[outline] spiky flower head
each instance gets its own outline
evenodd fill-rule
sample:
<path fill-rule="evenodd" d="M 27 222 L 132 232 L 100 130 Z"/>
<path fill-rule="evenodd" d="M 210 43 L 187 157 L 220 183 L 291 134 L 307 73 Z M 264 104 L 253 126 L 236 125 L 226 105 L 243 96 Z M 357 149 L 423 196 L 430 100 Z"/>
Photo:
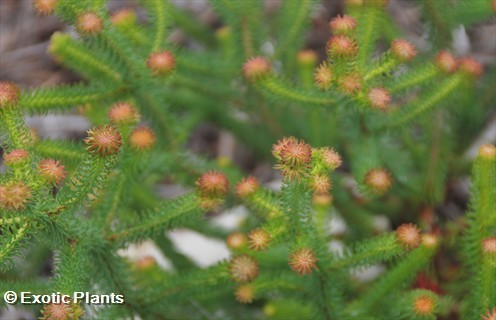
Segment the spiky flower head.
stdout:
<path fill-rule="evenodd" d="M 208 171 L 201 176 L 197 181 L 196 184 L 198 188 L 201 195 L 208 197 L 223 197 L 228 193 L 229 183 L 227 177 L 223 173 L 215 171 Z"/>
<path fill-rule="evenodd" d="M 33 6 L 35 10 L 37 13 L 46 15 L 50 14 L 54 11 L 57 4 L 58 0 L 33 0 Z"/>
<path fill-rule="evenodd" d="M 364 181 L 368 188 L 375 193 L 380 195 L 384 193 L 389 190 L 392 185 L 392 178 L 390 173 L 386 169 L 382 168 L 378 168 L 376 169 L 372 169 L 368 171 L 365 177 Z"/>
<path fill-rule="evenodd" d="M 329 23 L 331 30 L 334 34 L 345 34 L 349 33 L 355 29 L 357 25 L 357 21 L 352 17 L 345 15 L 343 16 L 338 16 L 332 19 L 330 23 Z"/>
<path fill-rule="evenodd" d="M 397 228 L 396 232 L 396 236 L 399 242 L 405 247 L 409 249 L 411 248 L 415 248 L 419 246 L 421 241 L 421 236 L 420 231 L 416 225 L 409 223 L 405 224 L 403 224 L 399 227 Z"/>
<path fill-rule="evenodd" d="M 144 150 L 148 150 L 152 148 L 156 141 L 156 137 L 154 131 L 150 128 L 146 126 L 141 126 L 134 129 L 131 133 L 129 138 L 129 142 L 132 148 L 143 151 Z"/>
<path fill-rule="evenodd" d="M 176 63 L 175 58 L 171 51 L 167 50 L 162 51 L 153 53 L 148 57 L 147 64 L 148 68 L 154 76 L 166 76 L 170 74 L 174 71 L 176 67 Z"/>
<path fill-rule="evenodd" d="M 474 78 L 477 78 L 481 76 L 483 72 L 483 68 L 481 64 L 472 58 L 466 57 L 459 59 L 459 67 L 460 71 Z"/>
<path fill-rule="evenodd" d="M 271 71 L 271 64 L 266 58 L 262 57 L 251 57 L 243 66 L 243 73 L 246 79 L 251 80 L 255 80 L 263 77 L 268 75 Z"/>
<path fill-rule="evenodd" d="M 38 164 L 38 169 L 42 178 L 50 183 L 57 185 L 62 182 L 66 175 L 65 166 L 61 165 L 59 161 L 52 159 L 43 159 Z"/>
<path fill-rule="evenodd" d="M 392 41 L 391 48 L 392 55 L 399 60 L 403 62 L 412 60 L 416 55 L 417 54 L 415 46 L 409 42 L 405 40 L 401 39 L 397 39 Z"/>
<path fill-rule="evenodd" d="M 423 316 L 433 315 L 436 311 L 437 305 L 437 300 L 435 295 L 433 294 L 421 294 L 413 299 L 413 310 L 416 315 Z"/>
<path fill-rule="evenodd" d="M 3 185 L 0 185 L 0 208 L 4 209 L 20 211 L 24 210 L 32 195 L 30 187 L 26 185 L 21 181 L 17 181 L 19 182 L 15 182 Z"/>
<path fill-rule="evenodd" d="M 103 22 L 96 12 L 86 12 L 78 15 L 76 23 L 76 28 L 80 34 L 85 35 L 95 35 L 103 30 Z"/>
<path fill-rule="evenodd" d="M 381 110 L 385 110 L 388 106 L 390 104 L 391 98 L 389 91 L 384 88 L 380 87 L 376 88 L 371 88 L 367 96 L 373 108 Z"/>
<path fill-rule="evenodd" d="M 332 57 L 347 57 L 354 56 L 357 52 L 358 46 L 355 40 L 351 38 L 344 35 L 337 35 L 330 37 L 327 43 L 326 50 L 327 54 Z"/>
<path fill-rule="evenodd" d="M 485 159 L 488 159 L 495 158 L 496 154 L 496 146 L 491 144 L 484 144 L 479 148 L 478 153 L 479 156 Z"/>
<path fill-rule="evenodd" d="M 255 289 L 253 285 L 251 284 L 244 284 L 237 287 L 235 293 L 236 300 L 241 303 L 246 304 L 251 303 L 253 300 L 255 296 Z"/>
<path fill-rule="evenodd" d="M 260 185 L 258 181 L 255 177 L 251 176 L 250 176 L 246 178 L 241 179 L 243 180 L 237 184 L 236 189 L 236 193 L 239 197 L 244 198 L 248 197 L 254 193 L 258 190 Z"/>
<path fill-rule="evenodd" d="M 321 64 L 315 69 L 314 76 L 315 84 L 319 89 L 326 90 L 330 88 L 332 84 L 334 78 L 332 70 L 330 68 L 326 62 L 325 62 Z"/>
<path fill-rule="evenodd" d="M 245 234 L 240 232 L 232 232 L 227 236 L 226 241 L 227 246 L 232 249 L 239 249 L 243 247 L 244 247 L 247 242 L 247 238 Z"/>
<path fill-rule="evenodd" d="M 315 194 L 328 194 L 330 189 L 331 189 L 332 185 L 330 178 L 327 175 L 323 174 L 318 174 L 311 177 L 310 185 Z"/>
<path fill-rule="evenodd" d="M 58 304 L 53 303 L 45 305 L 42 311 L 42 315 L 41 320 L 67 320 L 69 319 L 74 320 L 78 320 L 84 313 L 83 309 L 79 305 L 75 303 L 67 304 L 62 304 L 64 303 Z"/>
<path fill-rule="evenodd" d="M 88 131 L 88 137 L 84 140 L 87 146 L 87 149 L 91 154 L 98 155 L 103 157 L 113 155 L 118 153 L 120 148 L 122 144 L 122 138 L 120 133 L 114 126 L 108 125 L 104 125 L 95 128 Z"/>
<path fill-rule="evenodd" d="M 482 245 L 482 249 L 484 253 L 492 254 L 496 254 L 496 237 L 490 237 L 483 240 Z"/>
<path fill-rule="evenodd" d="M 446 73 L 452 73 L 456 71 L 458 67 L 458 62 L 456 58 L 449 51 L 443 50 L 438 53 L 435 58 L 435 63 L 438 68 L 442 71 Z"/>
<path fill-rule="evenodd" d="M 317 53 L 314 50 L 308 49 L 299 52 L 297 56 L 297 60 L 299 64 L 307 66 L 311 66 L 313 67 L 317 62 L 318 57 Z"/>
<path fill-rule="evenodd" d="M 319 150 L 321 150 L 322 160 L 323 164 L 325 165 L 327 169 L 334 170 L 341 166 L 342 164 L 342 159 L 338 152 L 337 152 L 332 148 L 324 147 Z"/>
<path fill-rule="evenodd" d="M 310 167 L 312 158 L 312 147 L 302 140 L 299 140 L 293 137 L 280 139 L 277 144 L 273 146 L 272 153 L 279 161 L 275 168 L 282 170 L 282 175 L 290 179 L 298 179 L 308 174 L 306 170 Z"/>
<path fill-rule="evenodd" d="M 246 254 L 242 254 L 232 258 L 229 264 L 229 272 L 233 281 L 240 282 L 248 282 L 254 280 L 258 276 L 259 270 L 259 265 L 255 258 L 251 256 Z"/>
<path fill-rule="evenodd" d="M 16 105 L 19 99 L 20 94 L 20 90 L 18 86 L 12 82 L 8 81 L 0 81 L 0 108 L 2 109 L 7 107 L 8 106 L 12 105 Z"/>
<path fill-rule="evenodd" d="M 266 230 L 259 228 L 256 229 L 251 231 L 248 237 L 249 237 L 249 248 L 255 251 L 264 251 L 270 242 L 271 240 L 271 236 Z"/>
<path fill-rule="evenodd" d="M 310 274 L 316 268 L 316 264 L 318 260 L 315 254 L 312 249 L 308 248 L 300 248 L 292 253 L 289 260 L 289 264 L 294 271 L 301 275 Z"/>
<path fill-rule="evenodd" d="M 119 125 L 128 125 L 137 123 L 139 121 L 140 117 L 139 113 L 133 105 L 127 102 L 119 102 L 112 105 L 109 110 L 108 115 L 109 120 L 113 123 Z"/>
<path fill-rule="evenodd" d="M 112 24 L 116 26 L 119 26 L 127 24 L 133 24 L 136 22 L 137 18 L 136 12 L 133 9 L 129 8 L 122 8 L 112 14 L 111 19 Z"/>
<path fill-rule="evenodd" d="M 15 149 L 4 155 L 4 161 L 7 166 L 15 166 L 26 162 L 29 156 L 29 155 L 28 151 L 21 149 Z"/>
<path fill-rule="evenodd" d="M 362 89 L 362 79 L 359 74 L 355 73 L 351 73 L 343 76 L 339 78 L 338 82 L 339 88 L 343 93 L 348 94 L 353 94 Z"/>
<path fill-rule="evenodd" d="M 487 310 L 487 311 L 486 315 L 481 315 L 481 319 L 484 320 L 496 320 L 496 307 L 495 307 L 491 310 Z"/>

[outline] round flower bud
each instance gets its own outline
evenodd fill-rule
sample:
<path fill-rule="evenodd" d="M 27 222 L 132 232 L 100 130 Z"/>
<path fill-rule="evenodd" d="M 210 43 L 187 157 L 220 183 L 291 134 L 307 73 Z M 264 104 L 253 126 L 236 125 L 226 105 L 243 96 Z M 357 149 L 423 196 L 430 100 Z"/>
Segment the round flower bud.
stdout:
<path fill-rule="evenodd" d="M 154 257 L 149 255 L 147 255 L 138 260 L 135 265 L 136 265 L 137 268 L 141 270 L 148 270 L 152 268 L 157 265 L 157 263 Z"/>
<path fill-rule="evenodd" d="M 10 105 L 16 105 L 19 99 L 20 95 L 20 90 L 18 86 L 12 82 L 8 81 L 0 81 L 0 109 L 2 109 Z"/>
<path fill-rule="evenodd" d="M 356 41 L 346 36 L 342 35 L 337 35 L 330 38 L 327 43 L 326 50 L 328 55 L 334 57 L 349 57 L 354 55 L 357 53 L 358 47 Z"/>
<path fill-rule="evenodd" d="M 333 73 L 328 65 L 325 62 L 321 64 L 315 69 L 314 75 L 315 85 L 320 89 L 326 90 L 329 89 L 332 84 L 333 80 Z"/>
<path fill-rule="evenodd" d="M 51 303 L 45 305 L 42 311 L 42 315 L 41 320 L 65 320 L 69 319 L 74 320 L 78 320 L 84 313 L 83 309 L 76 303 L 66 304 L 63 303 L 59 304 Z"/>
<path fill-rule="evenodd" d="M 229 264 L 229 272 L 233 281 L 240 282 L 248 282 L 254 280 L 258 276 L 259 270 L 259 265 L 257 261 L 252 256 L 245 254 L 241 254 L 243 255 L 236 256 L 232 258 Z"/>
<path fill-rule="evenodd" d="M 487 310 L 486 315 L 481 315 L 481 319 L 484 320 L 496 320 L 496 307 L 495 307 L 491 310 Z"/>
<path fill-rule="evenodd" d="M 138 122 L 140 117 L 135 107 L 131 104 L 127 102 L 120 102 L 113 104 L 109 110 L 108 115 L 109 120 L 113 123 L 119 125 L 127 125 L 134 124 Z"/>
<path fill-rule="evenodd" d="M 314 194 L 314 195 L 312 199 L 312 203 L 316 206 L 327 207 L 331 205 L 333 200 L 333 199 L 332 195 L 328 194 Z"/>
<path fill-rule="evenodd" d="M 155 134 L 151 128 L 145 126 L 141 126 L 134 129 L 131 133 L 129 138 L 129 142 L 132 148 L 143 151 L 144 150 L 148 150 L 152 148 L 156 141 L 156 137 Z"/>
<path fill-rule="evenodd" d="M 345 34 L 349 33 L 355 29 L 357 25 L 357 24 L 356 20 L 352 17 L 345 15 L 343 16 L 338 16 L 332 19 L 329 25 L 330 25 L 331 31 L 335 34 Z"/>
<path fill-rule="evenodd" d="M 30 187 L 26 185 L 22 182 L 17 182 L 4 185 L 0 185 L 0 207 L 3 209 L 13 210 L 20 211 L 24 210 L 32 195 Z"/>
<path fill-rule="evenodd" d="M 372 169 L 366 174 L 364 183 L 375 193 L 378 194 L 383 194 L 391 188 L 392 184 L 392 179 L 391 175 L 387 170 L 382 168 Z"/>
<path fill-rule="evenodd" d="M 87 146 L 87 150 L 92 154 L 101 156 L 103 157 L 113 155 L 118 153 L 120 148 L 122 144 L 122 138 L 120 132 L 114 127 L 110 125 L 105 125 L 94 128 L 88 131 L 88 137 L 84 140 Z"/>
<path fill-rule="evenodd" d="M 422 244 L 426 247 L 431 248 L 436 247 L 439 241 L 438 237 L 434 234 L 425 234 L 423 235 L 422 236 Z"/>
<path fill-rule="evenodd" d="M 16 149 L 4 155 L 4 161 L 6 165 L 12 167 L 16 165 L 24 163 L 28 158 L 29 155 L 28 151 L 21 149 Z"/>
<path fill-rule="evenodd" d="M 124 8 L 119 10 L 112 14 L 111 19 L 112 24 L 118 27 L 123 25 L 136 23 L 137 19 L 136 13 L 133 9 L 129 8 Z"/>
<path fill-rule="evenodd" d="M 313 269 L 317 268 L 316 264 L 318 260 L 315 255 L 312 249 L 306 248 L 302 248 L 295 251 L 291 254 L 289 264 L 294 271 L 301 275 L 304 275 L 312 273 Z"/>
<path fill-rule="evenodd" d="M 256 251 L 264 251 L 270 242 L 271 240 L 270 234 L 265 230 L 260 228 L 251 231 L 248 237 L 249 237 L 249 245 L 250 243 L 249 249 Z"/>
<path fill-rule="evenodd" d="M 237 184 L 236 189 L 236 193 L 239 197 L 244 198 L 248 197 L 257 191 L 259 187 L 259 183 L 257 179 L 252 176 L 247 177 L 249 178 L 243 178 L 242 181 Z"/>
<path fill-rule="evenodd" d="M 490 144 L 485 144 L 481 146 L 478 151 L 478 154 L 480 157 L 488 159 L 495 158 L 496 154 L 496 148 L 494 145 Z"/>
<path fill-rule="evenodd" d="M 311 179 L 310 185 L 315 194 L 328 194 L 330 189 L 331 189 L 332 185 L 331 181 L 327 175 L 323 174 L 314 175 Z"/>
<path fill-rule="evenodd" d="M 50 183 L 57 185 L 62 182 L 66 175 L 65 167 L 58 161 L 51 159 L 43 159 L 38 164 L 38 169 L 43 179 Z"/>
<path fill-rule="evenodd" d="M 361 76 L 355 73 L 345 75 L 343 76 L 338 80 L 339 88 L 343 93 L 348 94 L 353 94 L 362 89 L 362 81 Z"/>
<path fill-rule="evenodd" d="M 409 61 L 413 59 L 416 55 L 417 53 L 415 48 L 414 45 L 409 42 L 405 40 L 399 39 L 393 41 L 391 45 L 391 49 L 392 55 L 396 58 L 401 61 Z"/>
<path fill-rule="evenodd" d="M 103 27 L 103 23 L 99 16 L 94 12 L 87 12 L 80 14 L 77 18 L 76 24 L 76 28 L 80 34 L 85 35 L 94 35 L 102 31 Z"/>
<path fill-rule="evenodd" d="M 396 232 L 396 236 L 398 240 L 402 245 L 408 249 L 413 248 L 415 248 L 419 246 L 421 241 L 421 236 L 420 231 L 416 225 L 409 223 L 408 224 L 404 224 L 397 228 Z"/>
<path fill-rule="evenodd" d="M 418 295 L 420 296 L 414 298 L 413 303 L 413 310 L 416 315 L 425 316 L 429 315 L 433 315 L 435 313 L 437 305 L 437 301 L 436 301 L 435 297 L 436 296 L 424 294 L 426 295 Z"/>
<path fill-rule="evenodd" d="M 333 170 L 334 170 L 342 165 L 342 159 L 340 155 L 333 148 L 329 149 L 328 147 L 323 147 L 325 148 L 321 148 L 322 154 L 322 159 L 323 163 L 328 169 Z"/>
<path fill-rule="evenodd" d="M 50 14 L 54 11 L 57 4 L 58 0 L 33 0 L 33 4 L 34 8 L 37 13 L 46 15 Z"/>
<path fill-rule="evenodd" d="M 436 55 L 435 59 L 435 63 L 438 68 L 442 71 L 446 73 L 452 73 L 456 71 L 458 67 L 458 62 L 457 60 L 450 52 L 446 51 L 441 51 Z"/>
<path fill-rule="evenodd" d="M 175 70 L 176 64 L 175 57 L 170 51 L 166 50 L 164 51 L 152 53 L 149 57 L 147 61 L 147 67 L 149 68 L 153 76 L 166 76 L 170 74 Z"/>
<path fill-rule="evenodd" d="M 255 288 L 250 284 L 245 284 L 238 287 L 235 292 L 235 296 L 237 301 L 244 304 L 247 304 L 252 302 L 255 296 Z"/>
<path fill-rule="evenodd" d="M 369 101 L 373 108 L 381 110 L 385 110 L 388 106 L 390 102 L 391 98 L 389 91 L 383 88 L 371 88 L 367 96 L 369 100 Z"/>
<path fill-rule="evenodd" d="M 247 238 L 244 233 L 238 232 L 233 232 L 228 235 L 226 241 L 227 246 L 232 249 L 239 249 L 243 247 L 244 247 L 247 242 Z"/>
<path fill-rule="evenodd" d="M 282 150 L 289 144 L 299 143 L 298 142 L 298 140 L 296 138 L 292 137 L 284 137 L 284 138 L 280 140 L 279 139 L 277 143 L 273 145 L 272 149 L 272 153 L 275 158 L 279 160 L 281 160 L 281 156 L 280 155 Z"/>
<path fill-rule="evenodd" d="M 493 254 L 493 255 L 496 254 L 496 237 L 490 237 L 482 241 L 482 249 L 484 253 Z"/>
<path fill-rule="evenodd" d="M 202 196 L 211 197 L 222 197 L 226 195 L 229 187 L 229 183 L 226 176 L 222 173 L 214 171 L 210 171 L 205 173 L 197 180 L 196 184 L 198 187 L 199 191 Z"/>
<path fill-rule="evenodd" d="M 246 79 L 251 80 L 255 80 L 266 76 L 270 73 L 271 69 L 271 64 L 266 58 L 262 57 L 251 57 L 243 66 L 243 73 Z"/>
<path fill-rule="evenodd" d="M 483 72 L 483 68 L 481 64 L 475 60 L 471 58 L 465 57 L 466 58 L 461 58 L 459 61 L 460 65 L 459 66 L 460 71 L 474 78 L 477 78 L 481 76 Z"/>
<path fill-rule="evenodd" d="M 297 56 L 297 60 L 299 64 L 306 66 L 311 66 L 313 67 L 317 62 L 318 57 L 316 52 L 313 50 L 307 49 L 299 52 Z"/>

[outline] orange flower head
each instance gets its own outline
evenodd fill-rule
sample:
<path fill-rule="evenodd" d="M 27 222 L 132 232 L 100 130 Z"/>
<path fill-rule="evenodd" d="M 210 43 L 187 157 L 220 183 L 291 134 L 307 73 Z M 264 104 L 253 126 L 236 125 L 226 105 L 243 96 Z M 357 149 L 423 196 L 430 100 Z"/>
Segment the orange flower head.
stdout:
<path fill-rule="evenodd" d="M 479 156 L 485 159 L 491 159 L 495 158 L 496 154 L 496 146 L 491 144 L 484 144 L 479 148 L 478 153 Z"/>
<path fill-rule="evenodd" d="M 413 59 L 416 55 L 417 54 L 415 46 L 409 42 L 405 40 L 399 39 L 397 39 L 392 41 L 391 47 L 391 51 L 394 57 L 401 61 L 409 61 Z"/>
<path fill-rule="evenodd" d="M 335 35 L 330 38 L 327 43 L 326 50 L 328 55 L 334 57 L 347 57 L 354 56 L 357 52 L 358 46 L 355 40 L 346 36 L 342 35 Z"/>
<path fill-rule="evenodd" d="M 258 276 L 259 270 L 259 265 L 257 261 L 252 256 L 245 254 L 236 256 L 231 259 L 229 266 L 229 272 L 233 281 L 240 282 L 248 282 L 254 280 Z"/>
<path fill-rule="evenodd" d="M 23 163 L 28 159 L 29 155 L 28 151 L 21 149 L 16 149 L 4 155 L 4 161 L 7 166 L 15 166 L 15 165 Z"/>
<path fill-rule="evenodd" d="M 484 253 L 493 254 L 493 255 L 496 254 L 496 237 L 490 237 L 482 241 L 482 249 Z"/>
<path fill-rule="evenodd" d="M 244 284 L 239 286 L 238 286 L 235 292 L 235 296 L 237 301 L 244 304 L 247 304 L 252 302 L 255 296 L 255 288 L 250 284 Z"/>
<path fill-rule="evenodd" d="M 92 154 L 101 156 L 102 157 L 113 155 L 118 153 L 120 148 L 122 144 L 122 138 L 120 132 L 114 127 L 110 125 L 105 125 L 94 128 L 88 131 L 88 137 L 84 140 L 87 146 L 87 150 Z"/>
<path fill-rule="evenodd" d="M 92 36 L 102 31 L 103 27 L 103 23 L 99 16 L 94 12 L 87 12 L 80 14 L 77 18 L 76 24 L 76 28 L 80 34 L 88 36 Z"/>
<path fill-rule="evenodd" d="M 319 194 L 320 195 L 324 194 L 328 194 L 332 186 L 332 183 L 328 176 L 324 174 L 318 174 L 314 176 L 311 179 L 310 185 L 315 194 Z"/>
<path fill-rule="evenodd" d="M 345 34 L 349 33 L 355 29 L 357 25 L 357 21 L 352 17 L 345 15 L 343 16 L 338 16 L 332 19 L 330 23 L 330 27 L 333 33 L 336 34 Z"/>
<path fill-rule="evenodd" d="M 459 60 L 460 64 L 459 67 L 460 71 L 474 78 L 477 78 L 481 76 L 483 72 L 483 68 L 481 64 L 475 60 L 471 58 L 465 57 L 466 58 L 462 58 Z"/>
<path fill-rule="evenodd" d="M 248 197 L 253 194 L 258 190 L 260 185 L 258 181 L 255 177 L 251 176 L 247 177 L 249 178 L 243 178 L 242 181 L 237 184 L 236 189 L 236 193 L 239 197 L 244 198 Z"/>
<path fill-rule="evenodd" d="M 404 224 L 397 228 L 396 232 L 396 236 L 398 240 L 404 247 L 409 248 L 415 248 L 419 246 L 421 241 L 421 236 L 420 231 L 416 225 L 409 223 L 408 224 Z"/>
<path fill-rule="evenodd" d="M 57 185 L 62 182 L 66 175 L 65 167 L 59 163 L 61 162 L 52 159 L 43 159 L 38 164 L 38 169 L 42 177 L 47 181 L 53 184 Z"/>
<path fill-rule="evenodd" d="M 491 310 L 487 310 L 487 311 L 486 315 L 481 315 L 481 319 L 484 320 L 496 320 L 496 307 L 495 307 Z"/>
<path fill-rule="evenodd" d="M 323 147 L 325 148 L 321 148 L 322 152 L 322 159 L 324 164 L 327 168 L 331 170 L 335 170 L 336 169 L 342 165 L 342 159 L 338 152 L 336 152 L 333 148 Z"/>
<path fill-rule="evenodd" d="M 391 99 L 391 95 L 390 97 L 389 91 L 384 88 L 379 87 L 379 88 L 371 88 L 368 94 L 368 98 L 373 108 L 381 110 L 385 110 L 389 106 Z"/>
<path fill-rule="evenodd" d="M 259 228 L 256 229 L 251 231 L 248 237 L 249 237 L 249 241 L 248 241 L 250 245 L 249 248 L 255 251 L 264 251 L 270 242 L 271 240 L 271 236 L 266 230 Z"/>
<path fill-rule="evenodd" d="M 295 251 L 291 254 L 289 264 L 294 271 L 301 275 L 304 275 L 312 273 L 313 269 L 317 268 L 316 264 L 318 260 L 315 255 L 312 249 L 306 248 L 302 248 Z"/>
<path fill-rule="evenodd" d="M 16 105 L 19 99 L 20 95 L 20 90 L 18 86 L 12 82 L 8 81 L 0 81 L 0 109 L 2 109 L 8 106 L 12 105 Z"/>
<path fill-rule="evenodd" d="M 10 183 L 5 185 L 0 185 L 0 207 L 4 209 L 19 211 L 24 210 L 32 195 L 30 187 L 19 181 L 19 182 Z"/>
<path fill-rule="evenodd" d="M 133 9 L 129 8 L 124 8 L 119 10 L 112 14 L 111 19 L 112 24 L 116 26 L 119 26 L 130 23 L 133 24 L 136 22 L 137 18 L 136 13 Z"/>
<path fill-rule="evenodd" d="M 229 183 L 227 177 L 222 173 L 215 171 L 210 171 L 205 173 L 197 180 L 196 184 L 198 188 L 201 195 L 207 197 L 222 197 L 226 195 L 229 187 Z"/>
<path fill-rule="evenodd" d="M 176 67 L 176 63 L 174 55 L 168 50 L 159 52 L 155 52 L 150 55 L 147 61 L 147 66 L 148 68 L 154 76 L 166 76 L 170 74 L 174 71 Z"/>
<path fill-rule="evenodd" d="M 457 70 L 458 66 L 458 62 L 456 58 L 448 51 L 445 51 L 445 50 L 438 53 L 435 58 L 435 63 L 438 68 L 442 71 L 449 74 L 453 73 Z"/>
<path fill-rule="evenodd" d="M 343 76 L 338 80 L 339 88 L 343 93 L 351 95 L 355 93 L 360 90 L 361 90 L 362 86 L 362 81 L 361 76 L 355 73 L 351 74 L 345 75 Z"/>
<path fill-rule="evenodd" d="M 391 175 L 387 170 L 382 168 L 374 169 L 369 170 L 365 177 L 365 184 L 375 193 L 380 195 L 384 193 L 389 190 L 392 185 L 392 179 Z"/>
<path fill-rule="evenodd" d="M 239 249 L 243 247 L 247 243 L 247 239 L 246 235 L 240 232 L 233 232 L 228 235 L 226 239 L 226 243 L 229 248 L 234 249 Z"/>
<path fill-rule="evenodd" d="M 421 295 L 417 297 L 416 297 L 413 302 L 413 308 L 414 312 L 418 315 L 425 316 L 430 315 L 434 313 L 436 308 L 436 302 L 434 298 L 428 295 Z"/>
<path fill-rule="evenodd" d="M 334 77 L 333 78 L 333 73 L 327 63 L 323 62 L 325 63 L 320 64 L 315 70 L 314 74 L 314 78 L 315 84 L 319 89 L 326 90 L 330 88 L 332 84 Z"/>
<path fill-rule="evenodd" d="M 135 107 L 131 104 L 127 102 L 119 102 L 114 104 L 113 104 L 109 110 L 108 115 L 109 120 L 113 123 L 119 125 L 125 125 L 134 124 L 138 122 L 140 118 L 139 114 Z"/>
<path fill-rule="evenodd" d="M 58 0 L 33 0 L 33 4 L 34 8 L 37 13 L 46 15 L 50 14 L 54 11 L 57 4 Z"/>
<path fill-rule="evenodd" d="M 141 126 L 134 129 L 131 133 L 129 138 L 129 142 L 132 148 L 136 150 L 148 150 L 152 148 L 156 141 L 156 137 L 154 131 L 150 128 L 145 126 Z"/>
<path fill-rule="evenodd" d="M 268 75 L 271 70 L 271 64 L 266 58 L 262 57 L 251 57 L 243 66 L 243 73 L 246 79 L 253 81 L 261 78 Z"/>

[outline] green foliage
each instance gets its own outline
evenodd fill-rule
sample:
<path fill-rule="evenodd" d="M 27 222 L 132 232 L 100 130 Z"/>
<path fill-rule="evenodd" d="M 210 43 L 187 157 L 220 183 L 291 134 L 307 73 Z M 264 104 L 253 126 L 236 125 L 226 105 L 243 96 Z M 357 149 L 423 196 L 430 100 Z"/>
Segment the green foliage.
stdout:
<path fill-rule="evenodd" d="M 494 252 L 483 242 L 496 236 L 496 165 L 493 145 L 482 146 L 473 166 L 471 199 L 468 216 L 447 222 L 432 212 L 449 198 L 449 185 L 469 174 L 470 162 L 462 155 L 494 113 L 494 69 L 489 69 L 481 78 L 477 61 L 457 61 L 458 70 L 444 70 L 434 54 L 449 45 L 453 29 L 479 22 L 491 16 L 491 1 L 422 1 L 417 4 L 430 27 L 433 50 L 397 50 L 387 47 L 401 33 L 380 1 L 346 1 L 345 11 L 358 24 L 343 33 L 353 46 L 347 47 L 331 38 L 320 63 L 315 52 L 303 52 L 314 13 L 324 3 L 316 0 L 287 0 L 268 12 L 263 1 L 210 0 L 220 22 L 216 31 L 170 1 L 140 0 L 147 15 L 146 23 L 138 23 L 135 16 L 116 24 L 104 0 L 58 0 L 54 13 L 80 33 L 78 37 L 57 32 L 51 37 L 49 52 L 57 62 L 81 75 L 85 82 L 15 91 L 7 81 L 0 84 L 0 136 L 5 168 L 0 177 L 0 289 L 38 293 L 86 291 L 96 294 L 122 294 L 126 304 L 98 307 L 81 302 L 87 313 L 82 318 L 206 319 L 436 319 L 436 315 L 461 313 L 463 319 L 478 319 L 496 306 L 496 266 Z M 281 190 L 271 190 L 254 178 L 250 180 L 233 159 L 223 156 L 214 159 L 193 152 L 187 147 L 194 130 L 207 121 L 232 134 L 251 151 L 256 161 L 273 162 L 282 175 Z M 251 214 L 237 227 L 242 236 L 238 243 L 227 242 L 234 257 L 244 257 L 248 264 L 239 266 L 234 258 L 203 268 L 178 248 L 168 232 L 183 227 L 222 241 L 232 237 L 204 214 L 245 205 Z M 94 127 L 83 142 L 40 139 L 25 125 L 25 116 L 74 111 L 75 107 Z M 164 270 L 153 258 L 131 261 L 121 253 L 133 244 L 152 241 L 173 266 Z M 185 187 L 183 194 L 165 200 L 156 189 L 166 181 Z M 80 16 L 93 11 L 98 17 L 97 30 L 82 32 Z M 157 74 L 151 54 L 167 52 L 166 73 Z M 459 253 L 464 267 L 432 263 Z M 170 39 L 175 27 L 183 31 L 189 45 L 181 46 Z M 423 314 L 415 308 L 419 298 L 432 302 L 432 312 Z M 377 267 L 384 272 L 375 279 L 361 280 L 359 276 Z M 423 272 L 433 279 L 428 290 L 418 288 Z M 47 318 L 47 309 L 38 304 L 31 309 Z M 46 264 L 50 264 L 50 277 L 41 275 Z M 346 227 L 335 231 L 336 220 L 342 220 Z M 125 101 L 132 109 L 116 111 Z M 47 170 L 45 160 L 52 159 L 52 167 Z M 406 222 L 420 224 L 422 232 Z"/>

